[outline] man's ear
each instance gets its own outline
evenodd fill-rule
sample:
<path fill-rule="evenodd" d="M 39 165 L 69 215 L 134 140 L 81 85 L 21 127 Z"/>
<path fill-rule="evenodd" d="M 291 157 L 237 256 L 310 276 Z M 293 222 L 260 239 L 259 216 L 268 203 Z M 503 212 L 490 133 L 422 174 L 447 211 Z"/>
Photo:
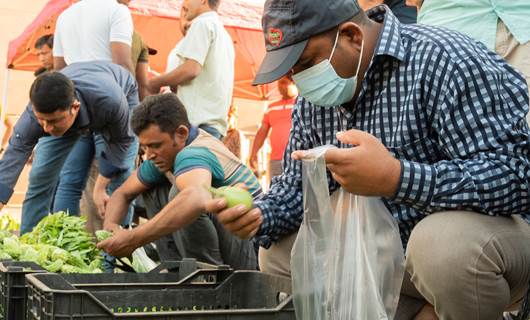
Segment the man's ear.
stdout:
<path fill-rule="evenodd" d="M 71 109 L 71 113 L 76 114 L 79 112 L 80 106 L 80 102 L 78 100 L 74 100 L 74 101 L 71 106 L 70 111 Z"/>
<path fill-rule="evenodd" d="M 187 139 L 189 135 L 189 130 L 186 126 L 182 125 L 180 125 L 175 131 L 175 137 L 180 140 L 187 140 Z"/>
<path fill-rule="evenodd" d="M 341 37 L 342 35 L 345 40 L 346 38 L 347 43 L 352 46 L 357 50 L 355 51 L 360 51 L 364 35 L 362 28 L 357 24 L 353 22 L 349 21 L 342 23 L 339 27 L 339 32 Z"/>

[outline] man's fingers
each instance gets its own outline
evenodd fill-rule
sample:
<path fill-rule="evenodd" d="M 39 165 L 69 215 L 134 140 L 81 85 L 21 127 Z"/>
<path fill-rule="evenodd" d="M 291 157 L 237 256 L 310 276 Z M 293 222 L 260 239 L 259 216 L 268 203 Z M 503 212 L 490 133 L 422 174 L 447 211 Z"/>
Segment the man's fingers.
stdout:
<path fill-rule="evenodd" d="M 108 199 L 104 199 L 102 206 L 101 217 L 104 219 L 106 211 L 106 207 L 108 202 Z"/>
<path fill-rule="evenodd" d="M 248 239 L 254 236 L 259 228 L 263 220 L 262 216 L 260 214 L 255 220 L 238 230 L 234 232 L 235 235 L 242 239 Z"/>
<path fill-rule="evenodd" d="M 105 249 L 108 245 L 110 241 L 110 237 L 109 239 L 107 239 L 97 243 L 96 246 L 99 249 L 106 251 Z"/>
<path fill-rule="evenodd" d="M 293 151 L 291 155 L 292 159 L 297 160 L 301 160 L 303 159 L 305 155 L 305 151 L 301 150 Z"/>
<path fill-rule="evenodd" d="M 224 210 L 218 214 L 217 218 L 218 218 L 219 222 L 225 225 L 231 224 L 231 223 L 236 221 L 247 214 L 251 212 L 254 212 L 260 209 L 254 209 L 250 211 L 248 211 L 245 205 L 238 205 L 236 207 Z"/>
<path fill-rule="evenodd" d="M 223 198 L 219 199 L 214 199 L 207 202 L 205 208 L 207 212 L 213 213 L 217 213 L 227 207 L 227 201 Z"/>
<path fill-rule="evenodd" d="M 334 149 L 329 149 L 325 154 L 325 161 L 328 166 L 342 163 L 346 161 L 351 161 L 352 154 L 351 153 L 351 148 L 346 149 L 332 148 Z"/>
<path fill-rule="evenodd" d="M 336 164 L 326 164 L 327 169 L 333 174 L 339 176 L 343 176 L 348 174 L 348 168 L 346 165 Z M 349 166 L 353 165 L 350 162 Z"/>
<path fill-rule="evenodd" d="M 329 170 L 332 175 L 332 176 L 335 180 L 335 176 L 337 175 L 337 170 L 340 170 L 340 166 L 335 165 L 331 164 L 327 164 L 329 165 L 326 165 L 327 169 Z"/>
<path fill-rule="evenodd" d="M 253 228 L 249 227 L 255 224 L 261 219 L 261 215 L 259 211 L 255 210 L 254 211 L 250 211 L 239 219 L 228 225 L 226 226 L 229 226 L 232 232 L 236 233 L 245 231 L 245 230 L 249 231 Z"/>
<path fill-rule="evenodd" d="M 345 144 L 355 145 L 359 145 L 361 144 L 368 138 L 369 134 L 363 131 L 355 129 L 351 129 L 351 130 L 340 132 L 337 133 L 336 136 L 339 141 Z"/>
<path fill-rule="evenodd" d="M 102 219 L 104 220 L 105 216 L 105 205 L 102 205 L 100 208 L 99 214 Z"/>
<path fill-rule="evenodd" d="M 341 175 L 333 174 L 332 175 L 334 180 L 342 186 L 344 185 L 346 181 Z"/>
<path fill-rule="evenodd" d="M 235 210 L 228 215 L 219 215 L 219 221 L 231 232 L 235 232 L 245 227 L 249 224 L 256 220 L 261 214 L 259 209 L 253 209 L 247 212 L 243 206 L 243 210 Z"/>
<path fill-rule="evenodd" d="M 104 219 L 105 213 L 105 206 L 104 204 L 100 204 L 97 206 L 99 217 L 100 215 L 100 218 Z"/>

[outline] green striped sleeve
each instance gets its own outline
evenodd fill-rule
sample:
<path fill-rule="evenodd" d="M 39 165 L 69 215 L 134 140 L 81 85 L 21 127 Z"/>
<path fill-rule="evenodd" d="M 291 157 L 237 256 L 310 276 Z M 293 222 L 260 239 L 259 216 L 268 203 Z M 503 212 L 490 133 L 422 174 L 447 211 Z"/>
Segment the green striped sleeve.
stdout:
<path fill-rule="evenodd" d="M 167 179 L 165 175 L 155 166 L 151 160 L 147 160 L 142 163 L 138 169 L 137 172 L 138 179 L 146 186 L 152 186 L 161 183 L 165 182 Z"/>
<path fill-rule="evenodd" d="M 215 186 L 215 185 L 223 182 L 224 178 L 224 171 L 218 159 L 211 151 L 204 147 L 186 147 L 181 151 L 179 152 L 175 160 L 174 167 L 174 173 L 175 177 L 194 169 L 201 168 L 205 169 L 211 172 L 212 176 L 212 185 Z"/>
<path fill-rule="evenodd" d="M 223 185 L 236 185 L 241 183 L 245 184 L 247 188 L 254 198 L 261 194 L 261 187 L 258 180 L 251 170 L 244 165 L 240 164 L 236 170 L 229 176 L 225 180 Z"/>

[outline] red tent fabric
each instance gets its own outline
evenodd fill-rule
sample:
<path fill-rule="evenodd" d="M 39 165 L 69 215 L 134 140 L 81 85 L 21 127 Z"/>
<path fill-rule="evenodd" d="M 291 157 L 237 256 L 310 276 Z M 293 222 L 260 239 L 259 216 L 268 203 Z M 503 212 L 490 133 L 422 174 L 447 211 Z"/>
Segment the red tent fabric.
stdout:
<path fill-rule="evenodd" d="M 234 97 L 247 99 L 260 100 L 270 99 L 274 91 L 272 85 L 253 87 L 251 82 L 265 54 L 265 49 L 261 25 L 262 6 L 259 0 L 253 3 L 243 0 L 223 0 L 218 11 L 222 21 L 233 40 L 236 53 L 235 74 Z M 129 6 L 132 14 L 135 28 L 149 46 L 158 50 L 157 56 L 150 56 L 149 66 L 155 71 L 161 73 L 165 71 L 167 56 L 170 51 L 181 38 L 178 22 L 182 0 L 132 0 Z M 38 68 L 39 64 L 33 48 L 36 39 L 45 34 L 53 33 L 58 15 L 76 1 L 74 0 L 50 0 L 36 18 L 24 31 L 21 35 L 9 43 L 7 59 L 7 67 L 11 69 L 32 71 Z"/>

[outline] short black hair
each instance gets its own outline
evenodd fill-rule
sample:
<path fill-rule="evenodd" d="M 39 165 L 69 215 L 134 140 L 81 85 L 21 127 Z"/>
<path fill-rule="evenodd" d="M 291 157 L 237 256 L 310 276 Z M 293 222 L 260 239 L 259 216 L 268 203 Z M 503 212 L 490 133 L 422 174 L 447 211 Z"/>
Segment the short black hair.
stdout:
<path fill-rule="evenodd" d="M 45 67 L 41 67 L 39 68 L 34 72 L 34 76 L 36 77 L 48 71 L 50 71 Z"/>
<path fill-rule="evenodd" d="M 185 107 L 175 94 L 171 93 L 166 93 L 147 97 L 137 106 L 133 112 L 131 120 L 131 126 L 134 133 L 138 136 L 151 125 L 157 125 L 161 131 L 169 134 L 173 134 L 179 126 L 184 125 L 189 129 L 191 125 L 189 121 Z"/>
<path fill-rule="evenodd" d="M 34 49 L 38 49 L 45 45 L 46 45 L 50 48 L 53 49 L 53 34 L 48 34 L 41 36 L 35 43 L 34 47 L 36 48 Z"/>
<path fill-rule="evenodd" d="M 71 107 L 75 100 L 75 88 L 73 82 L 63 74 L 59 72 L 47 72 L 38 76 L 34 81 L 30 89 L 30 100 L 35 110 L 41 113 L 53 113 L 58 110 L 67 110 Z"/>
<path fill-rule="evenodd" d="M 208 0 L 208 4 L 211 9 L 213 10 L 217 10 L 220 4 L 220 1 L 222 0 Z"/>

